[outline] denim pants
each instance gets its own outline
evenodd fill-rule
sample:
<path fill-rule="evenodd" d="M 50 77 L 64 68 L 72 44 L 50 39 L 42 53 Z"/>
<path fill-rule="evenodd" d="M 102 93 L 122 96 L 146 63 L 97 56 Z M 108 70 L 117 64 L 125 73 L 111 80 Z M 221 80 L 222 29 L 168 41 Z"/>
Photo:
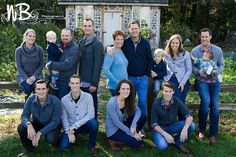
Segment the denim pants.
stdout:
<path fill-rule="evenodd" d="M 34 90 L 34 84 L 30 85 L 25 81 L 27 80 L 23 81 L 20 85 L 20 86 L 24 92 L 25 94 L 30 95 Z"/>
<path fill-rule="evenodd" d="M 122 142 L 127 146 L 133 148 L 139 147 L 142 143 L 142 141 L 139 141 L 135 139 L 135 138 L 131 136 L 126 134 L 125 132 L 120 129 L 118 129 L 112 136 L 108 137 L 110 139 L 116 141 Z M 137 130 L 137 132 L 141 130 L 145 124 L 146 122 L 146 116 L 143 114 L 141 114 L 141 116 L 138 121 L 137 124 L 136 132 Z M 129 116 L 131 117 L 128 117 L 126 121 L 123 122 L 123 124 L 127 126 L 129 129 L 131 125 L 133 120 L 134 116 Z"/>
<path fill-rule="evenodd" d="M 177 134 L 174 141 L 175 141 L 175 145 L 178 146 L 185 144 L 182 142 L 180 142 L 180 135 L 183 128 L 185 124 L 185 121 L 179 121 L 168 127 L 163 127 L 162 129 L 166 132 L 173 136 L 173 135 Z M 156 146 L 158 150 L 163 150 L 167 149 L 168 145 L 168 143 L 163 135 L 162 135 L 156 131 L 154 131 L 153 134 L 153 139 L 154 143 Z M 188 129 L 188 137 L 195 129 L 195 123 L 192 122 Z"/>
<path fill-rule="evenodd" d="M 20 126 L 19 124 L 17 130 L 20 137 L 22 143 L 24 147 L 27 151 L 32 151 L 34 148 L 33 144 L 32 146 L 32 141 L 28 139 L 27 127 L 22 124 L 21 122 Z M 60 135 L 61 125 L 57 125 L 59 126 L 55 129 L 54 129 L 47 134 L 45 136 L 46 141 L 51 144 L 56 145 L 54 144 L 58 144 L 60 137 Z M 36 132 L 36 133 L 44 127 L 45 127 L 45 126 L 35 122 L 32 122 L 32 124 Z"/>
<path fill-rule="evenodd" d="M 174 76 L 172 76 L 169 81 L 173 83 L 174 83 L 175 87 L 174 97 L 175 96 L 178 98 L 185 104 L 185 100 L 187 95 L 188 89 L 189 91 L 189 87 L 190 85 L 189 80 L 185 83 L 184 88 L 185 89 L 181 92 L 179 87 L 179 83 L 176 77 Z"/>
<path fill-rule="evenodd" d="M 66 83 L 60 83 L 56 84 L 58 85 L 58 88 L 56 96 L 61 100 L 62 98 L 63 97 L 69 93 L 70 92 L 70 88 L 68 82 L 64 82 Z"/>
<path fill-rule="evenodd" d="M 156 97 L 161 88 L 161 83 L 162 85 L 163 80 L 154 80 L 154 96 Z"/>
<path fill-rule="evenodd" d="M 145 76 L 135 77 L 129 76 L 128 78 L 132 83 L 135 89 L 135 91 L 138 95 L 138 106 L 143 114 L 146 115 L 148 114 L 146 114 L 147 102 L 148 86 L 148 76 L 144 75 Z"/>
<path fill-rule="evenodd" d="M 88 133 L 89 135 L 89 141 L 88 146 L 89 150 L 91 148 L 95 148 L 96 144 L 96 139 L 98 132 L 98 121 L 96 119 L 92 119 L 88 121 L 88 122 L 77 129 L 75 131 L 75 136 L 77 140 L 77 135 L 79 134 L 83 134 Z M 64 132 L 61 139 L 59 148 L 62 150 L 69 148 L 71 145 L 69 141 L 68 134 L 67 134 Z"/>
<path fill-rule="evenodd" d="M 83 91 L 91 94 L 93 98 L 94 107 L 95 111 L 95 119 L 97 119 L 98 111 L 98 102 L 97 93 L 97 89 L 96 91 L 91 93 L 89 90 L 89 87 L 83 88 L 85 87 L 81 87 L 82 92 Z"/>
<path fill-rule="evenodd" d="M 219 113 L 218 105 L 220 90 L 220 84 L 218 80 L 216 83 L 206 83 L 196 79 L 195 84 L 197 88 L 201 101 L 199 111 L 199 131 L 205 131 L 206 129 L 206 123 L 209 107 L 210 109 L 210 122 L 209 135 L 212 136 L 216 136 L 218 132 Z"/>

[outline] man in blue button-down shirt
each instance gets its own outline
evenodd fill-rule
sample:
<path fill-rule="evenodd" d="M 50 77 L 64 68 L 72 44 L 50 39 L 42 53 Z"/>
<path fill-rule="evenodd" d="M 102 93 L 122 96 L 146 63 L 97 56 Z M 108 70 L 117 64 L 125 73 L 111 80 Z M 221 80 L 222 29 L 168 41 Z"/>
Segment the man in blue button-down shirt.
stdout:
<path fill-rule="evenodd" d="M 18 133 L 20 137 L 22 143 L 25 149 L 24 150 L 21 154 L 23 155 L 24 154 L 30 152 L 36 147 L 38 146 L 38 142 L 42 134 L 43 135 L 44 135 L 47 142 L 54 145 L 55 143 L 56 145 L 59 140 L 60 128 L 60 118 L 62 110 L 62 107 L 61 102 L 57 97 L 48 94 L 48 90 L 49 90 L 47 81 L 43 80 L 38 80 L 35 85 L 35 95 L 32 96 L 28 98 L 25 104 L 22 115 L 21 116 L 21 123 L 18 127 Z M 31 117 L 32 115 L 32 119 L 31 121 Z"/>

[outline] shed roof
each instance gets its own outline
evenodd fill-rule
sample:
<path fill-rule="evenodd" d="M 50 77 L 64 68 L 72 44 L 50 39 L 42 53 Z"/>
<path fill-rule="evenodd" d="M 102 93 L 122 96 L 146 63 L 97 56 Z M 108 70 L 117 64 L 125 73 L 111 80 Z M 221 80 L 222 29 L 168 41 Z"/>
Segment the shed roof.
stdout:
<path fill-rule="evenodd" d="M 57 0 L 58 2 L 58 4 L 65 5 L 72 5 L 77 4 L 84 5 L 88 4 L 93 5 L 140 5 L 157 6 L 167 6 L 169 0 Z"/>

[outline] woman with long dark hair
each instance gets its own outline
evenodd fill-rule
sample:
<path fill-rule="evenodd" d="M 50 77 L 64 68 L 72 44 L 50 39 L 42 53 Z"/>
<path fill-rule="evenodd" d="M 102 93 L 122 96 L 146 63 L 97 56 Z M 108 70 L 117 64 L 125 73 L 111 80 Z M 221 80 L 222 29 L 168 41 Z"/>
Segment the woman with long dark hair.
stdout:
<path fill-rule="evenodd" d="M 136 106 L 135 101 L 135 97 L 134 88 L 132 84 L 129 80 L 123 80 L 118 83 L 115 96 L 111 98 L 110 99 L 107 104 L 106 127 L 106 134 L 108 138 L 108 142 L 112 149 L 113 150 L 119 150 L 118 144 L 123 144 L 129 147 L 140 147 L 142 143 L 142 141 L 141 143 L 142 138 L 139 132 L 141 129 L 145 124 L 146 120 L 146 116 L 142 114 L 141 113 L 140 109 Z"/>

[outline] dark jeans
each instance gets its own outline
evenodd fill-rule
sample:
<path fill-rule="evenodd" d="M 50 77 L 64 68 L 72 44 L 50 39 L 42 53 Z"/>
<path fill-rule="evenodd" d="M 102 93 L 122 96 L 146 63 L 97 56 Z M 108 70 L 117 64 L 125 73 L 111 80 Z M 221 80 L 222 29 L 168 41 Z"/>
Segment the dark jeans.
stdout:
<path fill-rule="evenodd" d="M 23 81 L 20 85 L 20 86 L 25 93 L 25 94 L 30 95 L 34 90 L 34 84 L 30 85 L 25 81 L 27 80 Z"/>
<path fill-rule="evenodd" d="M 79 134 L 89 133 L 89 142 L 88 146 L 89 150 L 91 148 L 95 148 L 96 144 L 96 139 L 98 132 L 98 123 L 96 119 L 92 119 L 88 121 L 88 122 L 77 129 L 75 131 L 75 137 Z M 64 150 L 65 149 L 69 148 L 71 145 L 69 141 L 68 134 L 66 134 L 65 131 L 61 139 L 60 145 L 60 149 Z"/>
<path fill-rule="evenodd" d="M 133 148 L 138 147 L 142 144 L 142 141 L 139 141 L 135 139 L 135 138 L 131 136 L 126 134 L 125 132 L 120 129 L 118 129 L 113 135 L 108 138 L 115 141 L 123 142 L 126 146 L 131 147 Z M 143 114 L 141 114 L 141 116 L 138 121 L 137 124 L 137 131 L 140 131 L 142 129 L 146 122 L 146 116 Z M 127 126 L 129 129 L 131 125 L 133 120 L 134 116 L 129 116 L 131 117 L 128 117 L 126 121 L 123 122 L 123 124 Z"/>
<path fill-rule="evenodd" d="M 61 101 L 62 97 L 63 97 L 69 93 L 70 92 L 70 88 L 68 82 L 64 83 L 58 83 L 57 82 L 58 90 L 53 91 L 55 92 L 55 96 L 57 96 Z"/>
<path fill-rule="evenodd" d="M 32 144 L 32 141 L 27 138 L 27 127 L 26 127 L 21 123 L 20 125 L 19 123 L 17 130 L 20 137 L 21 141 L 23 145 L 26 150 L 31 151 L 35 148 L 34 147 Z M 53 144 L 54 145 L 58 143 L 60 138 L 60 134 L 61 126 L 59 125 L 58 127 L 47 134 L 45 136 L 46 141 L 50 144 Z M 32 124 L 34 128 L 36 133 L 44 127 L 45 126 L 38 123 L 32 122 Z"/>
<path fill-rule="evenodd" d="M 97 89 L 95 92 L 91 93 L 90 93 L 89 89 L 89 87 L 83 88 L 85 87 L 81 87 L 81 90 L 85 92 L 89 93 L 92 95 L 94 104 L 95 114 L 95 119 L 97 119 L 98 111 L 98 102 L 97 93 Z"/>
<path fill-rule="evenodd" d="M 110 92 L 112 96 L 115 96 L 115 89 L 109 89 Z"/>

